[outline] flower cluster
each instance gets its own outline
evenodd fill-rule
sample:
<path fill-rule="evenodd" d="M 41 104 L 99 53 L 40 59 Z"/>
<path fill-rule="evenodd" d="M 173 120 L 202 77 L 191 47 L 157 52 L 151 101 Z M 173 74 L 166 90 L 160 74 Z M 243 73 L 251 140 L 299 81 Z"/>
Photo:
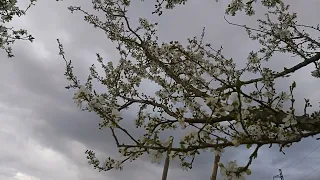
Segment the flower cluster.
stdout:
<path fill-rule="evenodd" d="M 151 150 L 150 155 L 152 164 L 153 163 L 159 163 L 160 164 L 163 157 L 163 154 L 161 152 L 153 150 Z"/>
<path fill-rule="evenodd" d="M 229 161 L 227 164 L 227 166 L 225 166 L 220 162 L 219 164 L 221 175 L 227 179 L 238 180 L 245 180 L 245 176 L 244 178 L 245 173 L 250 174 L 250 170 L 248 168 L 246 171 L 242 172 L 239 174 L 237 173 L 239 168 L 237 164 L 236 160 L 232 161 Z"/>
<path fill-rule="evenodd" d="M 282 1 L 268 0 L 261 1 L 264 6 L 271 8 L 265 20 L 259 20 L 259 29 L 243 26 L 251 39 L 258 40 L 262 47 L 256 52 L 249 52 L 247 66 L 239 69 L 232 58 L 228 59 L 223 55 L 222 48 L 217 50 L 210 45 L 204 43 L 204 30 L 200 37 L 189 38 L 186 46 L 177 41 L 159 43 L 156 33 L 157 23 L 151 22 L 144 18 L 140 18 L 138 27 L 132 27 L 126 13 L 130 5 L 128 1 L 109 0 L 103 1 L 93 1 L 95 10 L 102 10 L 106 15 L 106 20 L 100 20 L 97 15 L 90 14 L 79 7 L 69 7 L 72 12 L 79 11 L 85 14 L 85 20 L 104 31 L 109 39 L 117 43 L 120 56 L 119 64 L 115 65 L 111 62 L 105 63 L 98 53 L 97 59 L 105 73 L 105 77 L 99 76 L 93 65 L 90 69 L 90 75 L 85 86 L 80 84 L 78 80 L 73 76 L 71 63 L 67 65 L 66 77 L 71 81 L 70 87 L 79 89 L 73 96 L 80 108 L 86 102 L 85 110 L 95 112 L 102 120 L 100 127 L 108 127 L 119 149 L 119 153 L 125 158 L 122 162 L 109 158 L 102 168 L 92 152 L 87 155 L 94 167 L 106 170 L 114 169 L 120 169 L 125 161 L 132 161 L 146 153 L 150 155 L 152 162 L 160 163 L 163 158 L 164 153 L 169 152 L 170 159 L 176 158 L 180 160 L 182 168 L 191 168 L 195 158 L 201 151 L 212 150 L 217 155 L 221 155 L 225 147 L 245 145 L 249 148 L 253 145 L 257 145 L 256 150 L 251 155 L 245 168 L 238 167 L 236 161 L 229 162 L 226 167 L 220 163 L 222 175 L 229 178 L 244 179 L 244 174 L 250 174 L 249 166 L 257 154 L 258 149 L 264 145 L 279 144 L 282 152 L 283 147 L 288 147 L 294 142 L 320 132 L 302 123 L 302 119 L 312 120 L 307 116 L 298 116 L 295 110 L 293 92 L 296 87 L 295 81 L 289 88 L 290 93 L 278 92 L 275 87 L 276 79 L 283 77 L 287 77 L 296 70 L 320 59 L 315 49 L 319 48 L 315 42 L 311 42 L 309 35 L 296 28 L 296 14 L 288 12 L 288 7 L 284 5 Z M 277 52 L 294 54 L 299 56 L 305 60 L 303 65 L 298 64 L 292 68 L 277 72 L 261 63 L 270 59 Z M 139 137 L 135 136 L 121 124 L 121 112 L 131 107 L 139 108 L 137 115 L 133 122 L 133 126 L 145 133 Z M 246 3 L 241 0 L 232 0 L 226 12 L 233 15 L 243 9 L 250 15 L 255 14 L 252 7 L 253 1 Z M 140 83 L 146 79 L 160 88 L 152 95 L 147 95 L 141 91 Z M 160 140 L 163 136 L 172 131 L 183 134 L 173 147 L 169 146 L 169 141 Z M 107 93 L 99 95 L 92 88 L 92 78 L 107 87 Z M 168 8 L 172 8 L 178 4 L 187 2 L 186 0 L 174 1 L 167 0 Z M 253 73 L 259 77 L 247 80 L 242 76 L 244 72 Z M 123 143 L 117 138 L 118 132 L 126 135 L 129 140 Z M 300 46 L 301 43 L 311 44 L 314 46 Z M 65 58 L 61 44 L 60 49 L 61 55 Z M 275 21 L 272 15 L 278 16 Z M 312 72 L 313 76 L 317 76 L 316 72 Z M 288 102 L 291 106 L 286 110 Z M 309 107 L 308 103 L 303 111 Z"/>

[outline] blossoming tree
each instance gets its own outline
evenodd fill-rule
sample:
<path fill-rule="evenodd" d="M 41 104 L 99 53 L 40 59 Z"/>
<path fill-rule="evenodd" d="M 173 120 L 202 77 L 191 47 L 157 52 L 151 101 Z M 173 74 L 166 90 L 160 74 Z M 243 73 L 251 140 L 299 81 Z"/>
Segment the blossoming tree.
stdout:
<path fill-rule="evenodd" d="M 9 44 L 13 44 L 16 40 L 28 40 L 32 42 L 34 39 L 33 35 L 28 34 L 27 30 L 23 29 L 16 30 L 12 27 L 5 26 L 7 22 L 8 23 L 16 16 L 21 17 L 19 16 L 25 15 L 25 14 L 29 8 L 33 5 L 36 0 L 30 0 L 30 2 L 28 6 L 25 10 L 20 9 L 17 5 L 17 0 L 1 0 L 0 3 L 0 24 L 1 22 L 0 29 L 0 48 L 6 51 L 8 57 L 13 57 L 12 49 Z"/>
<path fill-rule="evenodd" d="M 306 25 L 300 24 L 297 20 L 297 14 L 289 12 L 289 7 L 280 0 L 253 0 L 249 1 L 237 0 L 232 0 L 225 13 L 234 15 L 239 11 L 244 10 L 249 17 L 255 14 L 253 4 L 259 2 L 269 10 L 264 19 L 258 20 L 259 27 L 255 29 L 245 25 L 233 24 L 242 27 L 248 34 L 249 38 L 260 43 L 261 48 L 248 54 L 247 62 L 245 68 L 238 68 L 232 59 L 227 59 L 223 54 L 222 49 L 216 49 L 209 44 L 204 43 L 204 30 L 201 36 L 188 39 L 188 45 L 182 45 L 178 40 L 160 44 L 156 33 L 157 23 L 140 18 L 138 27 L 132 27 L 127 16 L 127 10 L 131 4 L 128 0 L 93 0 L 93 9 L 105 13 L 105 19 L 101 20 L 95 15 L 89 13 L 81 7 L 68 7 L 72 12 L 77 11 L 84 13 L 85 20 L 104 31 L 110 40 L 117 43 L 117 49 L 121 57 L 117 66 L 110 62 L 106 63 L 98 53 L 96 58 L 105 72 L 105 76 L 100 76 L 94 66 L 90 67 L 90 74 L 86 83 L 82 84 L 74 74 L 72 68 L 71 61 L 66 59 L 62 43 L 58 40 L 61 55 L 66 62 L 66 77 L 71 83 L 67 88 L 77 89 L 74 99 L 83 110 L 92 111 L 99 115 L 101 119 L 100 128 L 106 128 L 110 130 L 123 159 L 108 158 L 102 163 L 95 157 L 95 153 L 89 149 L 86 153 L 90 164 L 102 171 L 107 171 L 113 169 L 122 169 L 125 162 L 134 160 L 145 154 L 152 154 L 157 162 L 162 159 L 162 154 L 170 150 L 169 157 L 173 159 L 179 159 L 183 168 L 191 168 L 194 160 L 201 151 L 211 150 L 217 154 L 222 153 L 224 148 L 246 145 L 248 149 L 253 149 L 247 163 L 241 166 L 234 161 L 225 164 L 219 163 L 220 171 L 223 177 L 244 179 L 245 174 L 250 174 L 249 166 L 256 157 L 259 149 L 263 146 L 277 144 L 281 151 L 304 138 L 319 134 L 320 130 L 319 112 L 308 113 L 307 110 L 311 105 L 308 99 L 305 99 L 304 113 L 300 115 L 294 107 L 296 102 L 293 93 L 297 85 L 294 81 L 287 91 L 279 91 L 274 88 L 276 78 L 286 78 L 296 71 L 309 65 L 315 66 L 315 70 L 311 72 L 312 76 L 319 77 L 320 42 L 318 38 L 306 33 L 310 30 L 320 32 L 319 26 Z M 275 71 L 267 67 L 263 67 L 262 62 L 267 61 L 276 53 L 285 53 L 301 57 L 301 62 L 281 71 Z M 138 115 L 133 122 L 136 128 L 144 128 L 146 133 L 142 136 L 136 137 L 119 124 L 123 120 L 121 113 L 134 105 L 139 105 Z M 154 15 L 161 15 L 163 8 L 172 9 L 177 5 L 183 5 L 187 0 L 165 0 L 156 2 Z M 138 91 L 140 84 L 143 79 L 151 80 L 161 87 L 152 97 Z M 169 146 L 169 141 L 163 141 L 159 138 L 167 129 L 178 133 L 184 131 L 184 136 L 180 139 L 174 138 L 173 147 Z M 107 87 L 107 92 L 99 94 L 94 90 L 93 79 Z M 120 142 L 116 134 L 121 132 L 130 138 L 131 143 Z M 253 73 L 260 77 L 253 79 L 244 79 L 242 75 L 246 72 Z M 254 89 L 250 92 L 243 90 L 244 86 Z M 285 103 L 291 104 L 287 109 Z"/>

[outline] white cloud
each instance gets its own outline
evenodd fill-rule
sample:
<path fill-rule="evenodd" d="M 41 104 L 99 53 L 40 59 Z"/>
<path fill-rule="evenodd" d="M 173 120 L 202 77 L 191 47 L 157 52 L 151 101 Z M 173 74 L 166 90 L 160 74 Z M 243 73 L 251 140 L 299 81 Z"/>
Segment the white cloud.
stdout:
<path fill-rule="evenodd" d="M 28 175 L 20 172 L 18 172 L 14 177 L 14 179 L 21 180 L 40 180 L 40 179 L 33 176 Z"/>

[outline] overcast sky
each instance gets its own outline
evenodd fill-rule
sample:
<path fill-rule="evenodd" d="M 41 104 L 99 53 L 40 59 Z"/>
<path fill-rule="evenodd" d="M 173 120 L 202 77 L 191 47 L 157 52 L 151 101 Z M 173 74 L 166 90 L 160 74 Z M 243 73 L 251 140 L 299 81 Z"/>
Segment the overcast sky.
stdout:
<path fill-rule="evenodd" d="M 88 149 L 95 150 L 100 157 L 117 156 L 115 144 L 107 130 L 98 130 L 98 117 L 94 114 L 80 111 L 72 100 L 73 92 L 65 89 L 67 82 L 64 76 L 64 62 L 58 54 L 57 37 L 64 45 L 66 54 L 69 59 L 73 60 L 76 74 L 80 79 L 85 80 L 90 65 L 96 62 L 95 53 L 99 52 L 106 60 L 117 62 L 117 51 L 113 45 L 100 30 L 94 28 L 83 20 L 83 16 L 79 13 L 72 14 L 66 9 L 70 5 L 81 5 L 91 12 L 91 1 L 79 0 L 65 0 L 65 2 L 57 2 L 53 0 L 39 0 L 35 6 L 31 8 L 26 16 L 16 19 L 12 23 L 14 27 L 27 29 L 36 38 L 34 43 L 24 42 L 17 42 L 13 47 L 15 58 L 7 59 L 5 52 L 0 51 L 1 64 L 0 71 L 0 180 L 114 180 L 137 180 L 144 179 L 157 180 L 161 179 L 162 167 L 151 163 L 145 159 L 126 164 L 123 171 L 98 172 L 88 165 L 84 152 Z M 241 64 L 249 52 L 255 48 L 256 44 L 250 41 L 243 30 L 229 25 L 223 19 L 226 1 L 217 3 L 211 0 L 190 0 L 186 6 L 180 7 L 173 11 L 166 11 L 159 21 L 159 34 L 161 41 L 180 40 L 185 42 L 187 38 L 201 34 L 202 27 L 206 26 L 207 33 L 206 40 L 218 47 L 223 44 L 227 57 L 232 57 Z M 285 150 L 286 155 L 281 154 L 277 147 L 271 148 L 263 148 L 251 167 L 253 174 L 247 179 L 252 180 L 267 180 L 278 174 L 278 169 L 282 168 L 285 179 L 298 180 L 314 171 L 307 179 L 315 180 L 320 178 L 320 158 L 320 148 L 316 150 L 300 163 L 298 163 L 320 144 L 316 139 L 309 138 L 302 141 Z M 317 109 L 320 98 L 320 79 L 311 78 L 310 73 L 313 67 L 298 71 L 294 76 L 277 84 L 278 88 L 288 88 L 294 79 L 297 83 L 297 101 L 302 102 L 304 97 L 309 98 Z M 210 179 L 213 160 L 213 153 L 204 153 L 197 158 L 192 169 L 187 172 L 180 170 L 178 165 L 173 163 L 169 172 L 168 179 L 184 180 L 203 179 Z M 291 0 L 292 10 L 297 12 L 302 23 L 312 25 L 319 23 L 320 11 L 320 1 L 316 0 L 303 1 Z M 154 1 L 144 3 L 137 2 L 130 13 L 130 17 L 133 22 L 140 16 L 154 18 L 151 13 Z M 241 147 L 236 149 L 228 149 L 222 157 L 223 162 L 236 159 L 241 164 L 246 163 L 250 152 L 245 148 Z M 293 59 L 287 56 L 275 57 L 270 66 L 282 69 L 285 64 L 288 68 L 293 63 L 299 62 L 299 59 Z M 254 20 L 240 15 L 235 18 L 227 17 L 234 22 L 254 25 Z M 125 114 L 126 119 L 130 119 L 131 114 Z"/>

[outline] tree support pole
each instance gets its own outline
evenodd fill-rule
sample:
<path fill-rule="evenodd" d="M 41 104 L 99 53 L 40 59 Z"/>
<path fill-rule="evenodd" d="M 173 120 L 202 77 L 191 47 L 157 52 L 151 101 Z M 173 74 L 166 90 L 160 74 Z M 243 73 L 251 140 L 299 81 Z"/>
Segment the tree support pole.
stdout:
<path fill-rule="evenodd" d="M 216 180 L 217 176 L 218 166 L 218 164 L 220 160 L 220 155 L 215 155 L 215 157 L 213 167 L 212 173 L 211 180 Z"/>
<path fill-rule="evenodd" d="M 170 160 L 170 155 L 173 141 L 173 137 L 170 137 L 170 141 L 169 148 L 167 152 L 167 154 L 164 165 L 162 176 L 162 180 L 167 180 L 167 176 L 169 168 Z"/>

